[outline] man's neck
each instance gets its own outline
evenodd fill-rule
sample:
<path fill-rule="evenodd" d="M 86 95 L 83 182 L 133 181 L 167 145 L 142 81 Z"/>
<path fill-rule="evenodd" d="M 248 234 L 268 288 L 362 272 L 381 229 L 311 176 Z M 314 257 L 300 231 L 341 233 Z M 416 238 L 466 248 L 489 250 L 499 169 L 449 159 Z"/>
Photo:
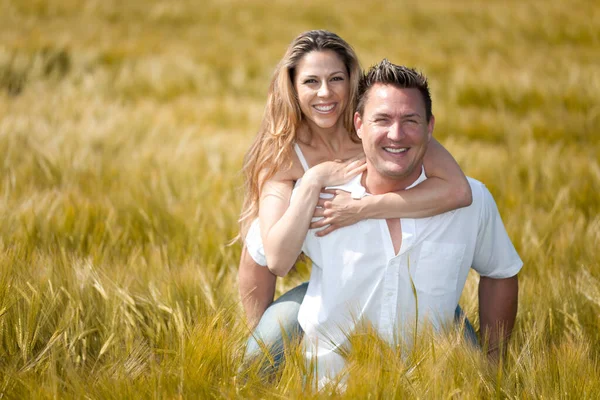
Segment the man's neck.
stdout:
<path fill-rule="evenodd" d="M 373 169 L 367 168 L 361 180 L 361 184 L 365 187 L 368 192 L 374 195 L 382 194 L 404 190 L 412 185 L 420 177 L 422 170 L 422 165 L 413 170 L 408 176 L 400 178 L 393 178 L 381 175 Z"/>

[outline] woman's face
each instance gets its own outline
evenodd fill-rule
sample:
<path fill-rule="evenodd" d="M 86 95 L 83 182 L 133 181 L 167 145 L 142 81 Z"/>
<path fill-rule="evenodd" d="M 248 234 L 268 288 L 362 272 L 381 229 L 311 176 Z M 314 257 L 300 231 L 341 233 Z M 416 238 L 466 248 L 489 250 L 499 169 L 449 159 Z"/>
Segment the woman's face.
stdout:
<path fill-rule="evenodd" d="M 309 124 L 321 128 L 332 128 L 340 121 L 348 102 L 350 84 L 346 67 L 339 56 L 333 51 L 328 50 L 324 51 L 314 51 L 307 54 L 301 59 L 296 68 L 295 80 L 294 85 L 297 92 L 301 110 Z"/>

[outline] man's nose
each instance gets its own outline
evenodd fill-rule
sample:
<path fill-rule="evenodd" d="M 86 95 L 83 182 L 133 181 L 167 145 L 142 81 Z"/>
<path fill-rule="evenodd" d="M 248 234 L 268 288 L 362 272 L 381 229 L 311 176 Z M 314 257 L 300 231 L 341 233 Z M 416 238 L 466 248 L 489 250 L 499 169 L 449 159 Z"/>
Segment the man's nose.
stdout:
<path fill-rule="evenodd" d="M 388 132 L 388 138 L 395 141 L 399 141 L 403 139 L 405 135 L 402 124 L 400 122 L 396 122 L 391 125 L 390 126 Z"/>
<path fill-rule="evenodd" d="M 329 95 L 330 91 L 328 84 L 328 82 L 324 81 L 321 85 L 318 91 L 318 96 L 322 97 L 326 97 Z"/>

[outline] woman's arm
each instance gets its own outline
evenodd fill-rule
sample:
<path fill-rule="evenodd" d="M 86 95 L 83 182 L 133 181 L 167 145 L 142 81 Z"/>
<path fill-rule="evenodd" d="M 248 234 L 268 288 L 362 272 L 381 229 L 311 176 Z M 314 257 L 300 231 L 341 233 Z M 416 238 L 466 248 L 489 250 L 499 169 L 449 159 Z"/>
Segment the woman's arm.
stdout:
<path fill-rule="evenodd" d="M 245 246 L 243 247 L 238 273 L 238 283 L 241 300 L 246 314 L 248 326 L 253 329 L 257 325 L 265 310 L 273 301 L 276 282 L 276 276 L 270 272 L 267 268 L 255 262 L 248 252 Z"/>
<path fill-rule="evenodd" d="M 348 193 L 339 190 L 330 192 L 336 196 L 332 199 L 321 199 L 313 217 L 325 217 L 309 226 L 312 229 L 327 227 L 316 234 L 320 236 L 325 235 L 340 227 L 350 225 L 364 219 L 403 218 L 419 218 L 428 217 L 470 205 L 472 201 L 471 188 L 464 174 L 450 153 L 433 138 L 424 157 L 424 167 L 429 179 L 410 189 L 381 195 L 364 197 L 360 200 L 352 199 Z"/>
<path fill-rule="evenodd" d="M 363 171 L 366 166 L 363 158 L 360 156 L 344 162 L 325 162 L 311 168 L 304 174 L 293 198 L 291 196 L 293 185 L 293 181 L 283 173 L 276 174 L 274 178 L 264 184 L 260 197 L 259 212 L 260 228 L 268 267 L 271 272 L 278 276 L 284 276 L 289 272 L 301 251 L 321 190 L 325 186 L 342 184 Z"/>
<path fill-rule="evenodd" d="M 470 205 L 472 201 L 472 195 L 470 186 L 464 174 L 451 154 L 436 140 L 432 139 L 424 158 L 424 168 L 429 179 L 410 189 L 383 195 L 378 200 L 376 195 L 373 204 L 365 206 L 365 218 L 419 218 L 428 217 Z"/>

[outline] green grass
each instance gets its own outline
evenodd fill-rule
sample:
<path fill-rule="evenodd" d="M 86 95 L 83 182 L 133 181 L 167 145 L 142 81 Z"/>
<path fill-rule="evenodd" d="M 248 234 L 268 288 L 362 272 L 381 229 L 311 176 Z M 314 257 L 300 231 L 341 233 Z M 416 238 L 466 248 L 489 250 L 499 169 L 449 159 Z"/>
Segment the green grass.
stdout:
<path fill-rule="evenodd" d="M 600 238 L 600 56 L 600 8 L 593 1 L 500 2 L 449 1 L 412 4 L 385 1 L 324 3 L 215 1 L 148 1 L 0 0 L 0 347 L 0 398 L 322 398 L 330 396 L 354 398 L 595 398 L 600 389 L 600 264 L 597 249 Z M 290 352 L 287 364 L 274 381 L 262 382 L 256 375 L 259 365 L 251 365 L 247 381 L 236 376 L 247 331 L 237 293 L 236 276 L 240 245 L 226 246 L 237 233 L 236 222 L 241 204 L 241 159 L 260 123 L 270 75 L 289 42 L 301 31 L 316 28 L 332 29 L 352 43 L 365 67 L 383 58 L 420 68 L 428 75 L 433 89 L 436 136 L 451 150 L 467 174 L 485 182 L 494 195 L 508 231 L 524 261 L 517 323 L 506 361 L 498 369 L 462 343 L 459 335 L 425 339 L 408 358 L 367 331 L 352 338 L 353 350 L 349 355 L 349 384 L 345 393 L 304 393 L 300 350 Z M 468 279 L 460 304 L 477 327 L 477 276 Z M 308 269 L 303 267 L 278 283 L 278 294 L 307 279 Z"/>

